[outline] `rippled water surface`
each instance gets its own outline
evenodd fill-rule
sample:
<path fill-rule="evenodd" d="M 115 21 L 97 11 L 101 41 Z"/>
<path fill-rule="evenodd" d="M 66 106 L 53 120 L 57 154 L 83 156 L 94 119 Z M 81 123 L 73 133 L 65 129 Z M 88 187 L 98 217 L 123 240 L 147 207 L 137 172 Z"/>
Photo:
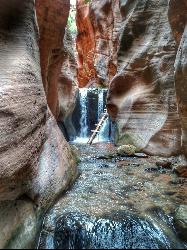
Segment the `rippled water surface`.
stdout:
<path fill-rule="evenodd" d="M 155 171 L 155 163 L 159 157 L 150 157 L 146 158 L 138 157 L 111 157 L 114 148 L 109 144 L 96 144 L 92 146 L 85 145 L 79 147 L 81 155 L 81 161 L 79 165 L 80 175 L 73 187 L 54 205 L 45 217 L 40 237 L 39 244 L 39 249 L 118 249 L 134 248 L 148 249 L 161 249 L 184 248 L 184 246 L 177 237 L 173 225 L 173 214 L 180 203 L 187 204 L 185 196 L 187 186 L 186 182 L 178 183 L 175 176 L 171 172 L 171 170 L 163 170 Z M 170 158 L 174 165 L 176 160 L 175 158 Z"/>

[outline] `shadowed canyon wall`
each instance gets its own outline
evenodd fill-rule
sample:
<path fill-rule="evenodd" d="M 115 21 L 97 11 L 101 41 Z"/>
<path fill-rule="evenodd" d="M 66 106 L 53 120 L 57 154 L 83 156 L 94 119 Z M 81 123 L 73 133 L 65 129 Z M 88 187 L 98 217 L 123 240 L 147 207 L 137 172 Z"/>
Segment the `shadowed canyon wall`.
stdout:
<path fill-rule="evenodd" d="M 66 120 L 70 115 L 72 113 L 75 106 L 77 92 L 78 88 L 76 67 L 75 53 L 73 49 L 73 40 L 70 31 L 66 27 L 70 9 L 70 0 L 56 0 L 55 2 L 52 0 L 36 0 L 36 10 L 40 33 L 40 38 L 39 42 L 40 48 L 40 54 L 42 74 L 43 81 L 49 107 L 56 119 L 62 122 Z"/>
<path fill-rule="evenodd" d="M 182 144 L 183 150 L 186 156 L 187 156 L 187 1 L 183 0 L 179 2 L 175 0 L 170 0 L 169 7 L 169 19 L 177 47 L 177 53 L 175 63 L 175 85 L 177 97 L 177 101 L 180 118 L 182 129 Z"/>
<path fill-rule="evenodd" d="M 42 80 L 40 63 L 38 42 L 39 38 L 35 12 L 35 4 L 34 0 L 2 0 L 0 4 L 0 106 L 0 196 L 0 248 L 24 248 L 33 247 L 34 241 L 39 224 L 39 219 L 41 215 L 51 204 L 54 200 L 68 185 L 72 181 L 76 174 L 75 160 L 68 145 L 58 127 L 56 121 L 48 107 Z M 54 13 L 55 9 L 50 9 L 48 5 L 50 1 L 39 1 L 35 2 L 40 9 L 38 13 L 39 19 L 47 13 L 51 13 L 52 19 L 45 19 L 45 31 L 43 37 L 43 43 L 47 46 L 41 53 L 43 60 L 41 63 L 43 79 L 45 88 L 48 88 L 45 81 L 45 76 L 48 75 L 48 70 L 45 64 L 48 59 L 49 48 L 56 48 L 56 43 L 60 48 L 62 45 L 62 35 L 61 31 L 66 24 L 66 20 L 68 16 L 68 1 L 53 1 L 53 6 L 57 6 L 61 2 L 62 6 L 61 11 L 64 13 L 63 20 L 59 21 L 59 29 L 55 33 L 51 32 L 50 21 L 55 25 L 58 18 L 58 12 Z M 55 76 L 59 77 L 61 68 L 56 66 L 50 69 L 51 74 L 50 77 Z M 47 93 L 51 93 L 51 99 L 53 94 L 48 89 Z M 55 101 L 59 100 L 54 95 Z M 42 2 L 42 8 L 39 4 Z"/>
<path fill-rule="evenodd" d="M 109 86 L 108 101 L 108 112 L 116 123 L 117 130 L 115 139 L 117 144 L 134 144 L 138 149 L 150 154 L 155 154 L 166 156 L 181 154 L 181 136 L 182 134 L 184 148 L 186 148 L 186 129 L 185 114 L 186 96 L 185 92 L 186 78 L 185 72 L 186 70 L 185 55 L 186 49 L 185 45 L 186 3 L 182 1 L 181 2 L 160 0 L 161 1 L 147 0 L 134 0 L 130 1 L 122 0 L 113 1 L 109 0 L 105 0 L 101 3 L 97 0 L 93 0 L 86 4 L 84 0 L 78 0 L 77 5 L 77 22 L 78 30 L 77 47 L 79 55 L 78 76 L 79 86 L 88 86 L 92 84 Z M 174 14 L 176 10 L 180 15 Z M 88 67 L 89 72 L 85 71 Z"/>

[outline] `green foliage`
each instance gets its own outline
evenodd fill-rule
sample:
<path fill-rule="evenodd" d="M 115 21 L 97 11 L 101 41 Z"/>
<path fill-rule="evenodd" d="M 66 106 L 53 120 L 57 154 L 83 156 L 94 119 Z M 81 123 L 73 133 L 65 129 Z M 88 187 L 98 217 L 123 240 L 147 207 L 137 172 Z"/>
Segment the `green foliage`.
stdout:
<path fill-rule="evenodd" d="M 87 4 L 91 2 L 91 0 L 85 0 L 86 5 Z"/>
<path fill-rule="evenodd" d="M 70 14 L 68 20 L 68 27 L 71 33 L 76 33 L 77 32 L 76 19 L 76 12 L 74 11 L 70 11 Z"/>

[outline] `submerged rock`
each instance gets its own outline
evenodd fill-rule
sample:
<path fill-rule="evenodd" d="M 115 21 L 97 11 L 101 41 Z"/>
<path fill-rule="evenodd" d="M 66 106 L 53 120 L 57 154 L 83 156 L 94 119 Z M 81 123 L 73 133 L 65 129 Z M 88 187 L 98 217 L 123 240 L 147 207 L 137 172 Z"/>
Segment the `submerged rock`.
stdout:
<path fill-rule="evenodd" d="M 187 205 L 181 205 L 178 210 L 177 210 L 174 218 L 174 222 L 178 233 L 181 238 L 185 241 L 187 242 Z"/>
<path fill-rule="evenodd" d="M 167 169 L 171 169 L 172 168 L 172 164 L 171 161 L 157 161 L 156 164 L 158 167 L 162 167 Z"/>
<path fill-rule="evenodd" d="M 147 220 L 135 215 L 124 212 L 115 211 L 105 215 L 101 217 L 96 217 L 88 215 L 77 212 L 65 214 L 59 219 L 56 225 L 55 233 L 54 238 L 54 243 L 55 249 L 152 249 L 173 248 L 177 248 L 181 246 L 175 243 L 174 239 L 171 240 L 169 236 L 164 234 L 161 229 L 160 229 L 151 223 Z"/>

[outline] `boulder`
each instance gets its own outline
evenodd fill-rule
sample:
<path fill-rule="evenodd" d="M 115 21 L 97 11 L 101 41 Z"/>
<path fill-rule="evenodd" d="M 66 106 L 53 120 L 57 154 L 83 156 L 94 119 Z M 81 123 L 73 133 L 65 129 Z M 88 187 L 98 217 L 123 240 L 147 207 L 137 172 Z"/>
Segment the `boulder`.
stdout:
<path fill-rule="evenodd" d="M 171 161 L 164 160 L 166 161 L 157 161 L 156 164 L 158 167 L 162 167 L 167 169 L 171 169 L 172 168 L 172 164 Z"/>
<path fill-rule="evenodd" d="M 117 148 L 117 153 L 122 156 L 125 155 L 133 156 L 136 152 L 136 147 L 132 145 L 123 145 Z"/>

